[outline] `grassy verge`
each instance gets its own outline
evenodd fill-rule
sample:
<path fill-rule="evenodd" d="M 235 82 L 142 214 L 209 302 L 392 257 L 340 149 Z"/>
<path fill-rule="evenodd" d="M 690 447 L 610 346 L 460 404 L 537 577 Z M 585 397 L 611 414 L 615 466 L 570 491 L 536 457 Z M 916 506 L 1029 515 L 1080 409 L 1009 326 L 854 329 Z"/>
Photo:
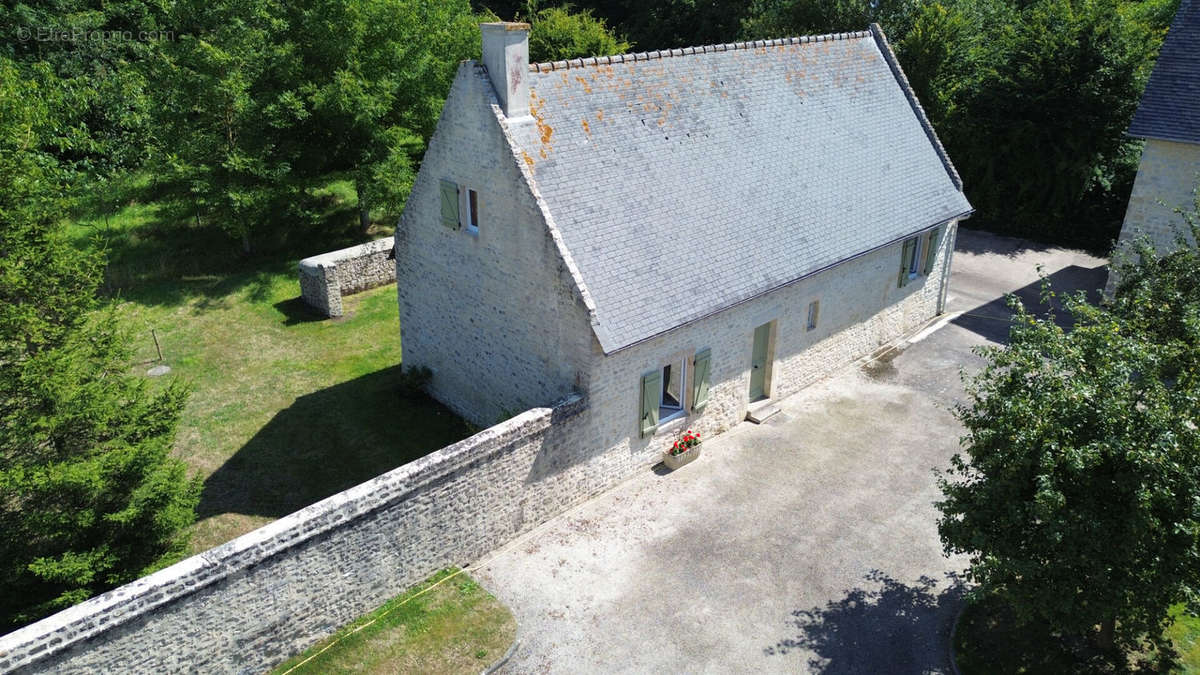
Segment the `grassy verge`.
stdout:
<path fill-rule="evenodd" d="M 274 673 L 391 673 L 414 672 L 435 674 L 478 673 L 503 655 L 515 638 L 516 624 L 509 610 L 464 573 L 454 576 L 455 570 L 446 570 L 338 631 L 334 635 L 278 667 Z"/>
<path fill-rule="evenodd" d="M 1064 637 L 1046 625 L 1018 626 L 1007 609 L 992 599 L 983 598 L 968 605 L 958 622 L 954 647 L 958 666 L 964 675 L 1000 673 L 1104 673 L 1161 672 L 1166 664 L 1156 663 L 1153 653 L 1124 655 L 1121 662 L 1095 650 L 1086 639 Z M 1179 661 L 1170 668 L 1171 672 L 1200 673 L 1200 618 L 1188 616 L 1180 605 L 1171 610 L 1176 621 L 1166 632 L 1179 656 Z"/>
<path fill-rule="evenodd" d="M 193 386 L 176 442 L 176 451 L 205 481 L 191 550 L 202 551 L 467 436 L 471 429 L 453 414 L 427 397 L 407 395 L 398 384 L 401 347 L 394 285 L 346 297 L 344 319 L 325 320 L 307 310 L 298 297 L 297 259 L 354 242 L 355 232 L 308 242 L 305 249 L 241 256 L 237 242 L 215 229 L 184 226 L 166 218 L 175 211 L 170 206 L 131 196 L 117 212 L 103 219 L 82 215 L 68 230 L 80 245 L 104 248 L 109 256 L 108 288 L 124 323 L 134 335 L 137 347 L 135 371 L 144 373 L 157 357 L 152 331 L 156 334 L 171 377 L 181 378 Z M 343 213 L 346 187 L 336 182 L 329 187 L 331 215 Z M 387 234 L 381 230 L 360 238 L 369 239 Z M 134 189 L 148 190 L 145 179 Z"/>
<path fill-rule="evenodd" d="M 1172 641 L 1173 645 L 1179 656 L 1179 664 L 1183 672 L 1189 675 L 1200 675 L 1200 616 L 1193 616 L 1185 613 L 1183 606 L 1177 606 L 1171 611 L 1176 620 L 1167 631 L 1167 635 Z"/>

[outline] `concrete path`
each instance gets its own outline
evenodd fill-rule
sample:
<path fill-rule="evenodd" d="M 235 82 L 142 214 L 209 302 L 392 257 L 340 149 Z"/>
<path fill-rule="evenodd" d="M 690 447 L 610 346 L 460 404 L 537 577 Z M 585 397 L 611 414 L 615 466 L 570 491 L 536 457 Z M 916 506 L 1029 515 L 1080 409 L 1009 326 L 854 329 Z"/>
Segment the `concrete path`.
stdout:
<path fill-rule="evenodd" d="M 1092 289 L 1104 285 L 1104 261 L 1086 255 L 965 231 L 960 235 L 945 321 L 917 334 L 906 348 L 872 364 L 855 366 L 780 403 L 783 412 L 759 427 L 747 423 L 705 443 L 701 459 L 673 474 L 649 471 L 559 517 L 506 547 L 475 574 L 482 584 L 510 607 L 518 619 L 520 646 L 505 672 L 731 672 L 919 673 L 948 671 L 948 633 L 963 592 L 956 576 L 964 560 L 944 558 L 937 534 L 935 469 L 946 466 L 962 431 L 949 410 L 962 393 L 958 369 L 978 367 L 972 346 L 1005 336 L 1005 291 L 1036 300 L 1039 262 L 1058 286 Z"/>

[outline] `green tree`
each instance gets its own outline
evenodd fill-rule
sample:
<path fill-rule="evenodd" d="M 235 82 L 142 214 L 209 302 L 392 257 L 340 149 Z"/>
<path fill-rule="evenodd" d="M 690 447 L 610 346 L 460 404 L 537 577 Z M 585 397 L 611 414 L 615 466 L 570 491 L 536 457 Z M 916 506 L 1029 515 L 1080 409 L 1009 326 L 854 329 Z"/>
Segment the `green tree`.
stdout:
<path fill-rule="evenodd" d="M 307 176 L 320 177 L 332 171 L 348 172 L 354 177 L 358 199 L 360 227 L 365 233 L 373 208 L 386 217 L 398 216 L 415 176 L 415 165 L 433 131 L 458 62 L 480 55 L 479 20 L 465 0 L 432 3 L 418 0 L 322 0 L 289 7 L 288 30 L 299 67 L 293 86 L 308 116 L 299 127 L 307 140 L 298 166 Z"/>
<path fill-rule="evenodd" d="M 591 10 L 586 9 L 575 13 L 566 6 L 543 9 L 533 14 L 529 39 L 529 59 L 533 63 L 564 60 L 581 57 L 620 54 L 629 51 L 630 44 L 614 35 L 601 19 L 594 17 Z"/>
<path fill-rule="evenodd" d="M 130 349 L 111 312 L 97 311 L 96 290 L 100 258 L 77 251 L 63 238 L 61 219 L 70 202 L 75 175 L 56 161 L 62 115 L 70 118 L 72 96 L 47 67 L 21 68 L 0 56 L 0 305 L 0 532 L 0 628 L 14 628 L 144 574 L 180 555 L 199 494 L 199 484 L 188 479 L 182 462 L 170 456 L 174 432 L 186 396 L 182 386 L 173 383 L 152 394 L 143 379 L 129 375 Z"/>
<path fill-rule="evenodd" d="M 1176 207 L 1179 217 L 1174 245 L 1168 252 L 1158 252 L 1146 237 L 1137 237 L 1128 246 L 1117 247 L 1112 256 L 1112 270 L 1118 280 L 1110 304 L 1111 310 L 1141 334 L 1146 335 L 1156 343 L 1169 348 L 1179 370 L 1183 370 L 1188 363 L 1200 363 L 1200 248 L 1197 244 L 1200 239 L 1200 175 L 1198 175 L 1193 204 L 1190 208 Z"/>
<path fill-rule="evenodd" d="M 1020 236 L 1049 235 L 1063 241 L 1106 249 L 1116 232 L 1120 214 L 1087 207 L 1102 204 L 1108 194 L 1124 199 L 1127 192 L 1112 193 L 1114 185 L 1131 185 L 1135 142 L 1124 135 L 1153 63 L 1160 37 L 1144 23 L 1136 21 L 1117 0 L 1042 0 L 1017 11 L 1014 20 L 991 31 L 998 51 L 992 69 L 979 73 L 945 132 L 971 199 L 985 221 Z M 1106 230 L 1095 232 L 1095 216 L 1107 217 Z"/>
<path fill-rule="evenodd" d="M 818 34 L 863 30 L 872 22 L 879 22 L 892 40 L 900 39 L 906 34 L 914 12 L 922 5 L 915 0 L 754 0 L 743 23 L 743 32 L 747 37 L 764 38 L 791 35 Z"/>
<path fill-rule="evenodd" d="M 183 0 L 176 5 L 174 19 L 182 28 L 176 40 L 163 44 L 157 59 L 150 66 L 150 80 L 159 96 L 155 109 L 158 132 L 163 144 L 163 165 L 184 189 L 182 196 L 191 202 L 200 222 L 221 227 L 240 240 L 244 253 L 252 251 L 252 232 L 293 217 L 302 220 L 302 185 L 292 173 L 299 154 L 305 150 L 305 140 L 295 131 L 309 114 L 297 89 L 303 72 L 292 45 L 284 39 L 288 26 L 279 3 L 236 0 L 209 3 L 198 0 Z"/>
<path fill-rule="evenodd" d="M 1086 635 L 1101 626 L 1095 638 L 1102 647 L 1133 646 L 1145 638 L 1159 642 L 1170 605 L 1188 599 L 1200 585 L 1200 432 L 1193 422 L 1199 412 L 1194 362 L 1185 372 L 1165 373 L 1164 349 L 1133 329 L 1117 316 L 1088 305 L 1081 295 L 1066 300 L 1075 327 L 1065 330 L 1051 318 L 1036 318 L 1014 300 L 1015 315 L 1008 346 L 979 348 L 987 366 L 968 383 L 968 402 L 956 411 L 966 430 L 963 453 L 955 456 L 941 484 L 939 532 L 947 553 L 966 553 L 970 558 L 968 577 L 1011 606 L 1019 620 L 1040 620 L 1068 634 Z"/>

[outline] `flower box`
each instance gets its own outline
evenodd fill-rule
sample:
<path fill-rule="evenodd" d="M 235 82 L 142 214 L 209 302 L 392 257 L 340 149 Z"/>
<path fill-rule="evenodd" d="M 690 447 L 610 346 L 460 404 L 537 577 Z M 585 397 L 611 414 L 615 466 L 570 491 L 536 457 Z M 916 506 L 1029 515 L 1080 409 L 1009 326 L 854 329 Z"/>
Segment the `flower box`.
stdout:
<path fill-rule="evenodd" d="M 675 470 L 689 463 L 697 458 L 700 453 L 700 447 L 697 445 L 678 454 L 670 454 L 670 452 L 664 453 L 663 463 L 668 469 Z"/>
<path fill-rule="evenodd" d="M 671 470 L 675 470 L 696 459 L 700 453 L 700 435 L 689 429 L 664 452 L 663 464 Z"/>

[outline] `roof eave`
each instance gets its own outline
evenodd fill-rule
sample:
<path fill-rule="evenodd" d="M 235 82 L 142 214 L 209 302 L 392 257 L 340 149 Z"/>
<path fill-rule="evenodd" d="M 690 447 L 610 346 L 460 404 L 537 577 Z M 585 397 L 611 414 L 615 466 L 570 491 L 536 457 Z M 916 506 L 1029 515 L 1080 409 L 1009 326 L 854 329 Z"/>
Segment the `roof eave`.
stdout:
<path fill-rule="evenodd" d="M 1144 140 L 1154 140 L 1179 143 L 1195 145 L 1200 145 L 1200 138 L 1195 137 L 1189 138 L 1159 134 L 1140 132 L 1131 129 L 1126 132 L 1128 137 Z"/>
<path fill-rule="evenodd" d="M 867 255 L 947 224 L 968 219 L 976 212 L 973 207 L 959 214 L 924 227 L 887 242 L 859 252 L 780 284 L 671 327 L 667 329 L 611 350 L 601 340 L 601 349 L 606 357 L 663 336 L 779 290 Z"/>

